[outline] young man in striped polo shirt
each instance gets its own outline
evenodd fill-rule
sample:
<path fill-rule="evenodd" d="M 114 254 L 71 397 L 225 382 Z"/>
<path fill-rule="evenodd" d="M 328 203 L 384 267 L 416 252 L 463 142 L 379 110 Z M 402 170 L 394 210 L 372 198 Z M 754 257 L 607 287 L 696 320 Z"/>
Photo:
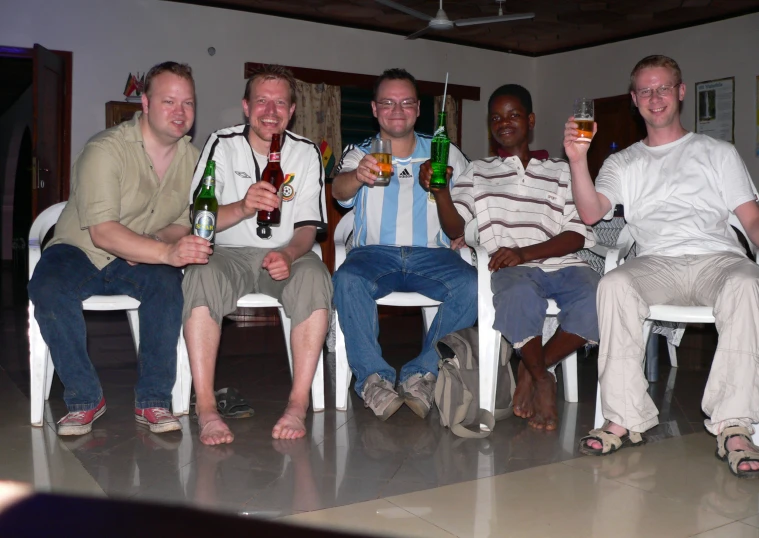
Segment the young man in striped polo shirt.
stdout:
<path fill-rule="evenodd" d="M 389 69 L 380 76 L 375 84 L 372 108 L 380 127 L 379 137 L 392 140 L 394 171 L 388 186 L 373 185 L 379 171 L 376 160 L 370 153 L 370 139 L 359 145 L 350 145 L 344 151 L 331 192 L 343 207 L 354 207 L 353 249 L 349 251 L 345 262 L 334 275 L 334 301 L 345 338 L 349 364 L 356 378 L 355 391 L 381 420 L 386 420 L 405 403 L 420 417 L 425 418 L 432 404 L 438 368 L 438 357 L 433 344 L 447 334 L 473 325 L 477 315 L 477 276 L 474 268 L 462 260 L 459 254 L 450 248 L 450 241 L 441 230 L 434 201 L 419 184 L 419 167 L 430 158 L 430 137 L 413 131 L 420 112 L 419 98 L 415 78 L 403 69 Z M 395 291 L 419 293 L 442 302 L 426 336 L 421 353 L 401 368 L 399 388 L 395 389 L 396 371 L 383 359 L 377 336 L 379 331 L 376 300 Z M 469 162 L 455 145 L 451 145 L 449 158 L 454 182 Z"/>
<path fill-rule="evenodd" d="M 595 245 L 593 233 L 579 218 L 572 197 L 570 171 L 566 160 L 549 159 L 546 152 L 531 152 L 528 146 L 529 135 L 536 123 L 530 93 L 522 86 L 510 84 L 498 88 L 489 99 L 489 125 L 493 138 L 498 144 L 498 156 L 475 161 L 461 174 L 451 191 L 432 189 L 443 229 L 450 238 L 462 237 L 467 222 L 477 217 L 481 244 L 486 247 L 491 257 L 492 285 L 496 312 L 494 326 L 518 352 L 521 358 L 514 401 L 515 415 L 528 419 L 533 428 L 552 430 L 557 427 L 556 382 L 548 368 L 582 346 L 599 342 L 595 299 L 599 275 L 575 255 L 576 251 Z M 548 298 L 554 299 L 561 310 L 559 317 L 560 327 L 546 345 L 541 343 Z M 428 188 L 431 171 L 425 163 L 421 176 L 423 187 Z"/>

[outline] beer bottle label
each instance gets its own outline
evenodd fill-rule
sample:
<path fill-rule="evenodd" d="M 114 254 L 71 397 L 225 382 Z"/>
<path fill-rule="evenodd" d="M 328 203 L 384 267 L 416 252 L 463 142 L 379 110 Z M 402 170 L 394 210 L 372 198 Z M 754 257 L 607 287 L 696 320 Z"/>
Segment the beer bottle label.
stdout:
<path fill-rule="evenodd" d="M 215 225 L 216 217 L 213 212 L 204 210 L 196 211 L 193 224 L 193 234 L 202 238 L 212 241 L 215 233 Z"/>
<path fill-rule="evenodd" d="M 439 125 L 433 134 L 433 137 L 437 137 L 439 135 L 443 134 L 445 131 L 445 126 L 443 125 Z"/>
<path fill-rule="evenodd" d="M 280 152 L 272 152 L 271 154 L 270 152 L 268 158 L 269 162 L 280 162 L 281 154 Z"/>
<path fill-rule="evenodd" d="M 210 176 L 206 176 L 208 177 L 203 178 L 203 184 L 204 186 L 209 188 L 213 186 L 215 186 L 215 178 Z"/>

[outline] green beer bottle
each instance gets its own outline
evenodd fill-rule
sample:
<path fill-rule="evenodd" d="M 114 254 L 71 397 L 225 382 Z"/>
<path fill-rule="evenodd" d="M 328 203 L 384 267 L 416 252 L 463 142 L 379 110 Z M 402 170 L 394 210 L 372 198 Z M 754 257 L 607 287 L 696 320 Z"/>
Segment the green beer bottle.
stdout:
<path fill-rule="evenodd" d="M 446 127 L 446 111 L 439 112 L 438 126 L 434 133 L 431 143 L 431 157 L 432 177 L 430 181 L 430 188 L 445 188 L 447 185 L 446 174 L 448 163 L 450 140 L 447 134 Z"/>
<path fill-rule="evenodd" d="M 218 202 L 215 196 L 215 161 L 208 160 L 201 182 L 201 188 L 195 199 L 193 206 L 193 234 L 208 240 L 209 240 L 213 246 L 215 239 L 215 232 L 218 209 Z"/>

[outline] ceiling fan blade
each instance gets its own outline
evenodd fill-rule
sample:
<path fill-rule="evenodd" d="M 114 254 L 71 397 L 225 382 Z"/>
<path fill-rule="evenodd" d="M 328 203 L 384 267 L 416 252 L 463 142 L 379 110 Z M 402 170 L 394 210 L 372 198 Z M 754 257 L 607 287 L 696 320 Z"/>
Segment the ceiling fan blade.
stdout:
<path fill-rule="evenodd" d="M 423 35 L 428 32 L 431 28 L 428 26 L 410 35 L 405 38 L 407 40 L 415 39 Z"/>
<path fill-rule="evenodd" d="M 491 23 L 506 22 L 529 19 L 535 18 L 535 13 L 523 13 L 521 14 L 506 15 L 500 16 L 495 16 L 476 18 L 463 19 L 455 21 L 453 21 L 456 27 Z"/>
<path fill-rule="evenodd" d="M 376 2 L 405 13 L 414 17 L 424 20 L 429 21 L 433 19 L 433 17 L 421 12 L 405 6 L 391 0 L 375 0 Z"/>

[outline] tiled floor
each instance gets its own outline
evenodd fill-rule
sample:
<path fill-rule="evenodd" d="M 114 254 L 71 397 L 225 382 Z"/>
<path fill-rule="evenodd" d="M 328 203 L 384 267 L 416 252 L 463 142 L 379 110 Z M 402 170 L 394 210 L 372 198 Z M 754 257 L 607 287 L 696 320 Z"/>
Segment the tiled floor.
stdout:
<path fill-rule="evenodd" d="M 596 381 L 594 355 L 580 363 L 580 403 L 560 405 L 561 427 L 555 432 L 534 432 L 520 419 L 512 418 L 499 423 L 490 439 L 463 441 L 441 427 L 434 412 L 423 422 L 405 407 L 386 423 L 378 422 L 353 394 L 348 412 L 335 412 L 332 383 L 328 382 L 326 412 L 308 416 L 309 436 L 300 442 L 273 442 L 269 432 L 286 401 L 290 380 L 280 328 L 225 325 L 216 386 L 236 386 L 257 410 L 254 418 L 234 421 L 235 443 L 221 448 L 204 447 L 197 439 L 197 425 L 185 416 L 182 431 L 157 436 L 136 425 L 132 416 L 132 387 L 136 378 L 134 353 L 124 313 L 87 313 L 90 348 L 104 388 L 109 409 L 89 435 L 79 438 L 58 439 L 53 424 L 64 412 L 61 383 L 54 383 L 43 429 L 28 426 L 28 382 L 25 293 L 5 269 L 1 274 L 2 318 L 0 374 L 0 479 L 28 482 L 38 489 L 182 504 L 264 518 L 284 517 L 284 521 L 400 536 L 640 536 L 759 536 L 759 482 L 738 481 L 713 455 L 715 441 L 703 431 L 699 401 L 706 377 L 702 354 L 682 349 L 678 370 L 662 365 L 662 379 L 649 389 L 661 410 L 661 425 L 648 434 L 650 444 L 605 458 L 579 457 L 576 441 L 592 427 Z M 386 354 L 397 366 L 414 356 L 420 347 L 421 317 L 414 314 L 383 319 L 381 341 Z M 327 379 L 334 373 L 334 356 L 327 355 Z"/>

